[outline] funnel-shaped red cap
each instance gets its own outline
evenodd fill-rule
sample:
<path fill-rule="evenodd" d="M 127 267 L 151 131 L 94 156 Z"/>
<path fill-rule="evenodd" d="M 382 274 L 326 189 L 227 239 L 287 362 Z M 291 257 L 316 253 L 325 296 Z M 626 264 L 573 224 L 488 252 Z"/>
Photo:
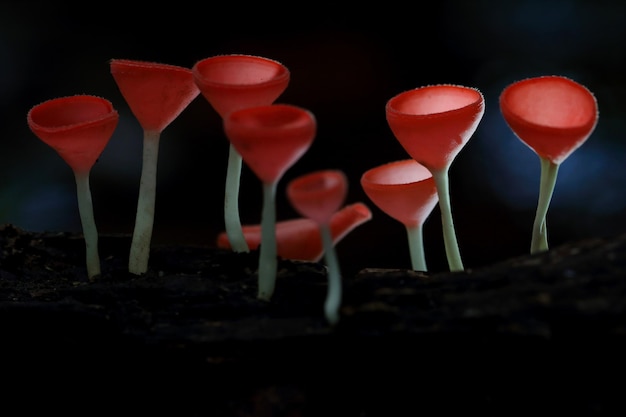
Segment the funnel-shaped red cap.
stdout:
<path fill-rule="evenodd" d="M 316 119 L 310 111 L 295 106 L 283 104 L 268 105 L 242 109 L 229 114 L 224 120 L 224 128 L 226 136 L 245 162 L 263 183 L 272 183 L 278 181 L 282 176 L 309 148 L 315 136 L 317 127 Z"/>
<path fill-rule="evenodd" d="M 587 88 L 567 78 L 559 76 L 543 76 L 519 81 L 510 85 L 503 90 L 500 97 L 500 109 L 505 120 L 518 138 L 538 154 L 556 164 L 560 164 L 564 160 L 576 149 L 583 144 L 595 128 L 598 118 L 597 100 Z"/>
<path fill-rule="evenodd" d="M 339 170 L 320 170 L 299 177 L 289 182 L 286 189 L 287 196 L 291 204 L 301 215 L 314 221 L 319 225 L 328 224 L 333 215 L 344 203 L 347 194 L 348 184 L 345 174 Z"/>
<path fill-rule="evenodd" d="M 309 218 L 298 218 L 276 222 L 276 229 L 277 255 L 285 259 L 299 260 L 316 262 L 322 259 L 324 251 L 318 224 Z M 331 236 L 335 245 L 354 229 L 372 218 L 371 210 L 363 203 L 360 202 L 345 206 L 333 214 L 330 221 Z M 247 243 L 251 250 L 258 249 L 261 239 L 261 225 L 244 225 L 242 229 Z M 222 232 L 218 235 L 217 242 L 218 248 L 231 249 L 230 243 L 226 233 Z"/>
<path fill-rule="evenodd" d="M 430 214 L 438 201 L 438 196 L 435 181 L 430 171 L 425 167 L 412 159 L 387 163 L 373 168 L 365 172 L 361 178 L 361 184 L 364 191 L 376 206 L 388 215 L 408 227 L 421 226 Z"/>
<path fill-rule="evenodd" d="M 199 90 L 195 83 L 190 69 L 172 65 L 131 60 L 113 59 L 110 63 L 110 71 L 122 95 L 133 113 L 144 130 L 161 132 L 199 95 Z"/>
<path fill-rule="evenodd" d="M 386 119 L 394 135 L 411 157 L 431 170 L 441 170 L 448 167 L 475 131 L 484 113 L 484 97 L 477 89 L 453 85 L 435 85 L 418 88 L 401 93 L 390 99 L 386 105 Z"/>
<path fill-rule="evenodd" d="M 117 112 L 113 107 L 110 101 L 99 97 L 87 95 L 77 95 L 49 100 L 35 106 L 28 112 L 27 121 L 30 128 L 37 137 L 57 151 L 57 152 L 75 172 L 88 172 L 94 165 L 109 141 L 117 125 L 119 117 Z"/>
<path fill-rule="evenodd" d="M 288 85 L 290 78 L 290 73 L 284 65 L 276 61 L 262 57 L 254 56 L 233 54 L 235 55 L 222 55 L 206 58 L 196 63 L 192 69 L 194 79 L 206 99 L 222 118 L 234 111 L 245 108 L 272 104 L 284 91 Z"/>

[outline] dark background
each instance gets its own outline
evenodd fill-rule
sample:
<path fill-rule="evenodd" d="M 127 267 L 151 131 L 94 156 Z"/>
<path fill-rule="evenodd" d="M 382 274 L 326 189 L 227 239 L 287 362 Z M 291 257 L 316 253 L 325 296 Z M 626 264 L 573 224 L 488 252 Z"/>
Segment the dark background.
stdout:
<path fill-rule="evenodd" d="M 96 221 L 100 233 L 132 233 L 141 165 L 142 132 L 109 73 L 110 58 L 146 60 L 188 67 L 209 56 L 234 53 L 260 55 L 280 61 L 291 70 L 291 83 L 278 101 L 311 109 L 318 121 L 318 134 L 311 148 L 280 180 L 277 197 L 277 220 L 297 217 L 283 194 L 288 180 L 313 170 L 337 167 L 347 173 L 351 188 L 346 204 L 361 201 L 369 205 L 374 217 L 337 244 L 337 253 L 346 275 L 367 267 L 406 268 L 410 266 L 405 228 L 377 209 L 367 198 L 358 183 L 362 172 L 377 165 L 408 157 L 390 131 L 383 113 L 386 101 L 402 91 L 430 84 L 447 83 L 477 87 L 485 96 L 486 112 L 477 130 L 450 169 L 450 193 L 457 238 L 466 269 L 477 267 L 528 253 L 539 186 L 539 158 L 507 128 L 498 108 L 498 97 L 505 85 L 523 78 L 544 75 L 566 75 L 590 89 L 598 100 L 601 118 L 590 139 L 561 165 L 548 215 L 548 239 L 551 247 L 575 239 L 618 234 L 626 231 L 626 193 L 625 90 L 626 3 L 619 1 L 479 1 L 445 0 L 422 6 L 400 7 L 398 2 L 364 3 L 354 7 L 316 2 L 275 4 L 266 2 L 221 4 L 179 1 L 168 4 L 149 3 L 138 7 L 129 2 L 90 2 L 80 6 L 54 2 L 2 2 L 0 15 L 0 223 L 12 223 L 32 231 L 81 231 L 72 171 L 53 150 L 35 137 L 25 122 L 29 108 L 48 99 L 77 94 L 95 94 L 111 100 L 120 114 L 120 124 L 90 175 Z M 223 225 L 223 197 L 228 147 L 219 116 L 200 95 L 161 135 L 153 243 L 213 244 Z M 240 209 L 243 223 L 259 223 L 262 198 L 260 181 L 244 166 L 241 180 Z M 439 211 L 436 207 L 424 226 L 427 263 L 432 271 L 447 270 Z"/>

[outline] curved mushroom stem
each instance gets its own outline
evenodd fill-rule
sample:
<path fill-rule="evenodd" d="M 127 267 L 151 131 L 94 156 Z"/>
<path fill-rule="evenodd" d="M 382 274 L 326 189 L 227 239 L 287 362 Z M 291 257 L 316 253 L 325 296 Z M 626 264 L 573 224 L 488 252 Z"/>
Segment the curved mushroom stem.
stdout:
<path fill-rule="evenodd" d="M 328 290 L 324 308 L 325 316 L 330 325 L 335 325 L 339 320 L 339 310 L 341 302 L 342 290 L 340 270 L 333 242 L 330 226 L 326 224 L 320 226 L 320 231 L 324 249 L 324 259 L 328 269 Z"/>
<path fill-rule="evenodd" d="M 86 265 L 89 280 L 93 281 L 101 273 L 98 246 L 98 233 L 94 218 L 92 201 L 89 180 L 89 171 L 83 172 L 74 171 L 77 190 L 78 205 L 84 238 L 86 245 Z"/>
<path fill-rule="evenodd" d="M 445 249 L 450 271 L 463 271 L 464 269 L 457 242 L 453 221 L 449 193 L 449 187 L 448 166 L 444 169 L 438 170 L 433 170 L 432 173 L 436 184 L 442 221 Z"/>
<path fill-rule="evenodd" d="M 129 272 L 138 275 L 147 272 L 153 226 L 155 208 L 157 165 L 160 136 L 160 132 L 156 131 L 144 131 L 143 153 L 143 157 L 141 177 L 135 224 L 131 245 L 129 260 Z"/>
<path fill-rule="evenodd" d="M 224 207 L 225 229 L 231 248 L 236 252 L 249 252 L 249 248 L 242 229 L 239 212 L 238 201 L 242 163 L 242 158 L 231 143 L 229 150 L 229 154 L 226 179 L 225 196 Z"/>
<path fill-rule="evenodd" d="M 546 217 L 549 205 L 554 191 L 559 165 L 552 162 L 546 158 L 540 156 L 541 168 L 541 172 L 540 189 L 536 214 L 534 221 L 530 252 L 532 254 L 548 250 Z"/>
<path fill-rule="evenodd" d="M 263 183 L 263 202 L 261 226 L 261 241 L 259 249 L 258 284 L 258 299 L 269 301 L 274 293 L 277 270 L 277 252 L 276 233 L 275 229 L 276 223 L 275 200 L 276 189 L 277 183 Z"/>
<path fill-rule="evenodd" d="M 422 225 L 417 225 L 413 226 L 406 226 L 411 261 L 413 270 L 418 271 L 427 271 L 427 268 L 423 243 L 423 229 Z"/>

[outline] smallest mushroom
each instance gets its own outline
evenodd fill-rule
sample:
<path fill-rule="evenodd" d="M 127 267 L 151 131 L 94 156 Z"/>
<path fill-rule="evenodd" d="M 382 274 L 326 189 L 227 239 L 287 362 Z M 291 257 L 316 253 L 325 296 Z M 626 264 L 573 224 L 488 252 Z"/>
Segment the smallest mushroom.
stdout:
<path fill-rule="evenodd" d="M 333 243 L 330 225 L 332 217 L 344 203 L 347 194 L 348 182 L 344 173 L 339 170 L 320 170 L 299 177 L 289 182 L 286 190 L 287 196 L 291 204 L 301 215 L 314 221 L 319 227 L 324 249 L 324 258 L 328 268 L 328 290 L 324 308 L 325 317 L 332 326 L 339 322 L 339 310 L 342 294 L 342 287 L 340 269 Z"/>

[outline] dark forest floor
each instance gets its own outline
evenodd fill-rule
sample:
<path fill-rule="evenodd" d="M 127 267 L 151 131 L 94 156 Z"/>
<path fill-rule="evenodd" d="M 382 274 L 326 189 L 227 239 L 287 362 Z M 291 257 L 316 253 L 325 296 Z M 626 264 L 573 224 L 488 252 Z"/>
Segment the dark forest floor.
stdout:
<path fill-rule="evenodd" d="M 428 274 L 405 270 L 363 270 L 354 276 L 345 276 L 341 320 L 336 327 L 329 326 L 322 315 L 327 281 L 323 264 L 280 260 L 275 295 L 270 303 L 256 300 L 257 252 L 242 254 L 211 248 L 170 246 L 152 248 L 149 273 L 139 277 L 126 271 L 130 236 L 100 236 L 103 275 L 93 283 L 86 280 L 83 237 L 66 233 L 32 233 L 6 224 L 0 227 L 0 303 L 2 403 L 20 414 L 107 415 L 230 416 L 337 416 L 352 417 L 471 414 L 500 416 L 523 415 L 624 415 L 626 411 L 626 235 L 568 243 L 542 254 L 525 256 L 465 272 Z"/>

